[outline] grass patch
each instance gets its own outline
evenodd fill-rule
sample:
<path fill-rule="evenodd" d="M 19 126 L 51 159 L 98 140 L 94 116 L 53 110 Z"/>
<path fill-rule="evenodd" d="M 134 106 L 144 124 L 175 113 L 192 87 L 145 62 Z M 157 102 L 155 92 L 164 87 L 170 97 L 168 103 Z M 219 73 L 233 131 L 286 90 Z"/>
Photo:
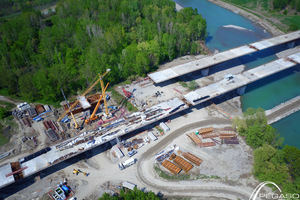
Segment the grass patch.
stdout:
<path fill-rule="evenodd" d="M 206 179 L 222 179 L 219 176 L 215 175 L 208 176 L 203 174 L 184 174 L 170 175 L 161 170 L 158 166 L 154 166 L 155 171 L 156 171 L 161 178 L 168 180 L 189 180 Z"/>
<path fill-rule="evenodd" d="M 124 101 L 123 105 L 129 110 L 127 111 L 134 112 L 138 111 L 139 110 L 135 107 L 129 102 L 128 101 L 127 99 L 114 89 L 112 89 L 110 90 L 112 94 L 112 98 L 115 99 L 118 105 Z"/>
<path fill-rule="evenodd" d="M 160 126 L 155 126 L 155 127 L 159 132 L 160 133 L 164 133 L 164 131 L 160 128 L 158 127 Z"/>
<path fill-rule="evenodd" d="M 6 136 L 5 137 L 2 133 L 4 129 L 4 127 L 0 122 L 0 146 L 7 143 L 9 141 Z"/>
<path fill-rule="evenodd" d="M 195 80 L 191 81 L 188 83 L 181 81 L 179 81 L 179 84 L 184 87 L 189 89 L 191 91 L 197 89 L 199 87 Z"/>
<path fill-rule="evenodd" d="M 8 110 L 11 110 L 16 107 L 14 104 L 3 101 L 0 100 L 0 104 L 6 106 L 4 107 Z"/>
<path fill-rule="evenodd" d="M 186 82 L 180 81 L 179 80 L 179 84 L 186 88 L 188 88 L 188 86 Z"/>

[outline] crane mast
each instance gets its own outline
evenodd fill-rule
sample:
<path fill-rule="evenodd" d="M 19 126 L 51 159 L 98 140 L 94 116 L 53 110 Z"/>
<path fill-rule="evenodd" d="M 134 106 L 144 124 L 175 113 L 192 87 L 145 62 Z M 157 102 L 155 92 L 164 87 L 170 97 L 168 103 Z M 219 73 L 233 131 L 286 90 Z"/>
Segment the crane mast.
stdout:
<path fill-rule="evenodd" d="M 69 109 L 75 125 L 76 130 L 78 127 L 79 129 L 79 126 L 76 121 L 74 116 L 70 108 L 70 106 L 67 100 L 62 88 L 60 88 L 62 93 L 64 97 L 66 102 Z"/>
<path fill-rule="evenodd" d="M 90 92 L 97 83 L 100 82 L 102 90 L 102 94 L 103 93 L 104 85 L 102 80 L 103 78 L 110 70 L 111 69 L 107 69 L 105 73 L 102 75 L 98 74 L 99 78 L 92 84 L 91 84 L 89 88 L 81 94 L 81 96 L 85 96 L 88 92 Z M 71 105 L 70 105 L 68 109 L 59 117 L 57 121 L 61 121 L 66 115 L 68 113 L 79 103 L 79 99 L 78 99 Z M 106 111 L 107 116 L 108 114 L 108 110 L 107 105 L 106 98 L 104 98 L 104 102 Z M 102 81 L 102 85 L 101 82 L 101 80 Z"/>

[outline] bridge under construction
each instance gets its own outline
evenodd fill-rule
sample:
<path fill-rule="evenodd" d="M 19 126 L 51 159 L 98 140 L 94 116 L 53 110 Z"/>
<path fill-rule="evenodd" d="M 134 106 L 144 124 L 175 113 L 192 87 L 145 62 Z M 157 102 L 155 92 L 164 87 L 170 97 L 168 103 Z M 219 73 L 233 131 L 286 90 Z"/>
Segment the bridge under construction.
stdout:
<path fill-rule="evenodd" d="M 300 64 L 300 52 L 296 52 L 285 57 L 257 67 L 236 75 L 229 76 L 222 80 L 183 95 L 182 99 L 176 98 L 161 103 L 139 112 L 136 112 L 118 119 L 106 126 L 95 130 L 83 133 L 75 137 L 44 149 L 40 151 L 20 159 L 16 162 L 8 163 L 0 167 L 0 188 L 4 187 L 15 182 L 15 181 L 32 175 L 38 172 L 77 155 L 122 136 L 128 133 L 154 123 L 164 118 L 184 110 L 190 107 L 207 101 L 208 100 L 234 90 L 239 94 L 244 94 L 246 85 Z M 270 47 L 287 42 L 290 43 L 300 38 L 300 31 L 262 41 L 241 47 L 218 54 L 212 57 L 216 60 L 212 65 L 229 60 L 234 58 L 234 55 L 241 55 L 246 52 L 250 53 L 250 49 L 255 51 Z M 237 52 L 233 55 L 226 58 L 225 60 L 224 55 L 229 55 L 229 52 Z M 191 67 L 187 67 L 185 72 L 189 71 Z M 192 70 L 200 70 L 201 68 Z M 211 56 L 206 59 L 211 59 Z M 206 68 L 208 66 L 206 61 Z M 184 68 L 182 65 L 180 68 Z"/>
<path fill-rule="evenodd" d="M 148 74 L 149 77 L 157 84 L 180 76 L 200 70 L 203 76 L 207 76 L 209 72 L 209 67 L 231 60 L 245 55 L 263 50 L 272 47 L 282 44 L 287 43 L 289 47 L 293 47 L 295 45 L 295 41 L 300 38 L 300 31 L 296 31 L 291 33 L 275 37 L 252 43 L 235 48 L 225 51 L 216 54 L 212 56 L 202 58 L 194 61 L 179 65 L 163 70 Z"/>

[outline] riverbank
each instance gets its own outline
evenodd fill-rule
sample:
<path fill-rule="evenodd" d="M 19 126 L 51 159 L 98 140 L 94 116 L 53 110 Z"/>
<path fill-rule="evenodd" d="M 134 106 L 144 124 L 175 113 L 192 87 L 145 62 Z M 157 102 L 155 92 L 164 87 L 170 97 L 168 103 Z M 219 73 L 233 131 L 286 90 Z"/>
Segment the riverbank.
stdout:
<path fill-rule="evenodd" d="M 237 7 L 233 5 L 223 2 L 220 0 L 208 0 L 208 1 L 224 8 L 242 16 L 247 18 L 253 22 L 257 25 L 262 27 L 267 31 L 274 36 L 277 36 L 283 34 L 285 33 L 283 32 L 275 27 L 275 26 L 271 24 L 267 21 L 263 19 L 262 19 L 255 15 L 251 13 Z"/>

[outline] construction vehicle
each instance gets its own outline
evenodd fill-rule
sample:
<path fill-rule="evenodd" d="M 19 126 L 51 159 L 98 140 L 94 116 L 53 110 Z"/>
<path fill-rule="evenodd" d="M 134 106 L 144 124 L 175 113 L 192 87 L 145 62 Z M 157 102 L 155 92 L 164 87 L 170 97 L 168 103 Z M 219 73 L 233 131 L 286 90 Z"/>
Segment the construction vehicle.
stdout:
<path fill-rule="evenodd" d="M 93 81 L 93 83 L 89 86 L 87 90 L 82 93 L 81 96 L 84 96 L 92 90 L 95 85 L 99 82 L 101 82 L 102 78 L 110 71 L 110 69 L 106 69 L 108 70 L 101 76 L 99 73 L 98 75 Z M 70 105 L 69 109 L 68 109 L 62 114 L 60 116 L 57 121 L 61 121 L 72 109 L 76 107 L 76 106 L 79 102 L 80 99 L 78 97 L 77 100 L 71 105 Z M 105 100 L 104 101 L 107 106 L 106 100 L 104 97 Z M 102 80 L 103 88 L 104 90 L 104 85 Z M 107 115 L 108 113 L 108 109 L 106 109 L 107 111 Z M 98 77 L 100 78 L 96 79 Z"/>
<path fill-rule="evenodd" d="M 113 110 L 117 110 L 117 106 L 108 106 L 108 108 L 111 108 Z"/>
<path fill-rule="evenodd" d="M 78 130 L 79 126 L 76 121 L 74 116 L 70 108 L 70 106 L 67 100 L 62 88 L 60 88 L 64 97 L 69 109 L 70 109 L 70 112 L 74 122 L 74 126 L 76 130 L 77 128 Z"/>
<path fill-rule="evenodd" d="M 79 175 L 78 174 L 80 173 L 84 175 L 84 176 L 88 176 L 89 174 L 81 171 L 80 169 L 73 169 L 73 174 Z"/>
<path fill-rule="evenodd" d="M 126 98 L 130 98 L 132 95 L 132 93 L 128 91 L 123 88 L 122 89 L 123 92 L 126 97 Z"/>
<path fill-rule="evenodd" d="M 125 161 L 126 162 L 120 163 L 118 165 L 120 170 L 122 170 L 134 164 L 135 164 L 136 160 L 133 158 L 131 158 Z"/>
<path fill-rule="evenodd" d="M 101 99 L 103 98 L 104 94 L 103 92 L 99 99 L 95 108 L 92 114 L 89 119 L 87 119 L 85 120 L 86 124 L 90 124 L 89 123 L 98 119 L 98 116 L 96 116 L 96 113 L 100 105 Z M 110 83 L 108 83 L 105 88 L 104 91 L 105 92 L 109 84 Z"/>

